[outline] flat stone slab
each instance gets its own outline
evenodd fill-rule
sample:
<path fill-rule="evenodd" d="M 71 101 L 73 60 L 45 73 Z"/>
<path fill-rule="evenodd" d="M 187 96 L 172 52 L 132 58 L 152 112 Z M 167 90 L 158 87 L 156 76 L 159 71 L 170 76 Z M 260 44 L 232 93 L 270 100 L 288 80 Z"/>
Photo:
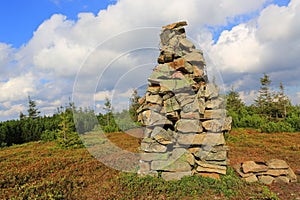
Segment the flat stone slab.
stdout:
<path fill-rule="evenodd" d="M 189 133 L 201 133 L 202 131 L 203 130 L 199 120 L 187 119 L 182 119 L 178 121 L 177 122 L 175 126 L 176 130 L 180 132 Z"/>
<path fill-rule="evenodd" d="M 258 179 L 255 175 L 251 175 L 251 176 L 243 178 L 243 180 L 244 180 L 249 183 L 257 182 L 258 180 Z"/>
<path fill-rule="evenodd" d="M 274 177 L 270 176 L 266 176 L 262 175 L 264 176 L 258 176 L 259 183 L 260 182 L 264 184 L 268 185 L 272 184 L 275 179 Z"/>
<path fill-rule="evenodd" d="M 214 110 L 205 110 L 204 115 L 204 119 L 221 119 L 226 117 L 227 113 L 228 112 L 224 109 L 216 109 Z"/>
<path fill-rule="evenodd" d="M 288 169 L 289 167 L 289 166 L 284 160 L 276 159 L 272 159 L 266 162 L 267 166 L 271 169 Z"/>
<path fill-rule="evenodd" d="M 182 22 L 178 22 L 167 25 L 162 27 L 164 29 L 174 29 L 180 27 L 188 25 L 187 24 L 187 22 L 185 21 L 180 21 Z"/>
<path fill-rule="evenodd" d="M 226 175 L 226 166 L 225 169 L 221 169 L 211 168 L 199 166 L 195 169 L 199 172 L 205 172 L 216 173 Z"/>
<path fill-rule="evenodd" d="M 156 142 L 148 143 L 142 142 L 141 145 L 140 150 L 151 153 L 163 153 L 167 151 L 167 147 L 163 145 Z"/>
<path fill-rule="evenodd" d="M 268 167 L 265 165 L 255 163 L 257 162 L 251 161 L 245 161 L 242 165 L 242 169 L 244 173 L 248 173 L 251 172 L 255 173 L 260 172 L 264 172 L 268 170 Z"/>
<path fill-rule="evenodd" d="M 144 124 L 147 126 L 163 125 L 170 124 L 168 125 L 173 125 L 173 123 L 164 116 L 158 113 L 151 110 L 145 110 L 147 111 L 142 112 L 143 120 Z"/>
<path fill-rule="evenodd" d="M 151 162 L 149 161 L 160 160 L 166 160 L 170 157 L 171 153 L 169 152 L 165 153 L 142 153 L 140 154 L 141 158 L 139 158 L 143 161 L 147 161 Z"/>
<path fill-rule="evenodd" d="M 220 121 L 216 120 L 206 120 L 208 121 L 203 121 L 202 124 L 203 128 L 208 131 L 213 132 L 221 132 L 222 130 L 223 125 Z"/>
<path fill-rule="evenodd" d="M 184 172 L 162 172 L 161 176 L 162 176 L 163 179 L 167 181 L 174 180 L 179 180 L 183 178 L 185 176 L 191 176 L 192 174 L 192 172 L 191 171 L 188 171 Z"/>

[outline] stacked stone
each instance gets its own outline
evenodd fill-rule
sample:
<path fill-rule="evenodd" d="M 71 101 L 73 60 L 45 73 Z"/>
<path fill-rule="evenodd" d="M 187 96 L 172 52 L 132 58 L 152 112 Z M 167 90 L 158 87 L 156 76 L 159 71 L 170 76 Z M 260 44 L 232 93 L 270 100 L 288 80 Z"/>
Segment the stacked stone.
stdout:
<path fill-rule="evenodd" d="M 247 182 L 259 182 L 265 184 L 271 184 L 274 182 L 282 182 L 286 183 L 293 182 L 297 182 L 297 177 L 293 171 L 289 166 L 284 160 L 274 159 L 272 159 L 266 162 L 261 162 L 247 161 L 241 164 L 235 165 L 235 169 L 242 178 L 243 179 Z"/>
<path fill-rule="evenodd" d="M 141 144 L 141 154 L 139 174 L 144 175 L 156 175 L 160 174 L 165 180 L 178 179 L 187 175 L 198 174 L 212 177 L 219 178 L 220 174 L 226 174 L 226 167 L 228 162 L 227 155 L 227 147 L 225 143 L 223 132 L 231 129 L 231 118 L 226 117 L 225 103 L 223 98 L 220 97 L 218 87 L 213 83 L 209 83 L 205 68 L 205 62 L 202 51 L 196 49 L 193 43 L 186 38 L 184 26 L 188 24 L 185 22 L 180 22 L 164 26 L 160 35 L 161 40 L 160 47 L 161 52 L 158 60 L 158 64 L 149 78 L 149 85 L 145 95 L 140 101 L 141 106 L 138 110 L 138 119 L 145 127 L 145 137 Z"/>

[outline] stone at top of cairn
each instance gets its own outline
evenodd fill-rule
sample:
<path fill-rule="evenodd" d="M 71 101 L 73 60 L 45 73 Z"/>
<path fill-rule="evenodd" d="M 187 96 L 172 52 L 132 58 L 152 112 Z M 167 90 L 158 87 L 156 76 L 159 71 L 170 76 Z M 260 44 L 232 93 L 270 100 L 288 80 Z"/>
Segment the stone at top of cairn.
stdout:
<path fill-rule="evenodd" d="M 167 25 L 162 27 L 164 29 L 173 29 L 178 28 L 184 26 L 188 25 L 187 24 L 187 22 L 185 21 L 180 21 L 182 22 L 178 22 Z"/>

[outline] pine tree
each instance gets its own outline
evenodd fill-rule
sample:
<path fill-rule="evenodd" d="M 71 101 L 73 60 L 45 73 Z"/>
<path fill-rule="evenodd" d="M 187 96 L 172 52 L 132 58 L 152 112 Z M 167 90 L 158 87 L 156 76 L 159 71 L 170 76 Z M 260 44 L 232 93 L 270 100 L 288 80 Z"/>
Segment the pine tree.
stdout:
<path fill-rule="evenodd" d="M 235 112 L 238 112 L 241 108 L 245 106 L 244 102 L 241 99 L 239 93 L 235 91 L 233 85 L 227 96 L 226 101 L 226 108 L 227 110 L 231 110 Z"/>
<path fill-rule="evenodd" d="M 291 103 L 289 99 L 285 94 L 285 90 L 282 82 L 280 82 L 279 87 L 279 91 L 276 95 L 276 101 L 277 99 L 276 106 L 277 110 L 276 117 L 280 117 L 285 118 L 287 115 L 287 107 L 291 106 Z"/>
<path fill-rule="evenodd" d="M 112 112 L 111 114 L 112 110 L 112 107 L 111 102 L 107 96 L 105 99 L 104 108 L 103 108 L 106 112 L 106 118 L 107 122 L 106 120 L 108 126 L 110 126 L 110 119 Z"/>
<path fill-rule="evenodd" d="M 130 100 L 129 112 L 131 117 L 135 123 L 136 121 L 137 123 L 137 120 L 138 116 L 136 110 L 137 112 L 137 110 L 140 106 L 139 102 L 140 96 L 138 94 L 137 89 L 134 89 L 132 94 L 129 100 Z"/>
<path fill-rule="evenodd" d="M 27 111 L 28 112 L 28 116 L 29 118 L 34 119 L 38 118 L 38 117 L 40 113 L 40 112 L 36 107 L 36 102 L 34 100 L 33 101 L 29 95 L 28 98 L 28 105 L 29 107 Z"/>
<path fill-rule="evenodd" d="M 256 107 L 259 109 L 260 114 L 263 114 L 268 116 L 271 117 L 272 104 L 273 100 L 272 101 L 272 97 L 269 86 L 270 88 L 271 81 L 269 77 L 265 72 L 264 75 L 260 80 L 261 85 L 260 87 L 259 94 L 255 102 Z"/>

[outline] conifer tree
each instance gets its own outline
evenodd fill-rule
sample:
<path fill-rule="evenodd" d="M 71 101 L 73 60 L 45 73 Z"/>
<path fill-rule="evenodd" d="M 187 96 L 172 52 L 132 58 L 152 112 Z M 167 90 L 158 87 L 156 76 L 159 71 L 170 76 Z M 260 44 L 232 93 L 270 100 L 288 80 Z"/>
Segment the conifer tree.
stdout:
<path fill-rule="evenodd" d="M 269 75 L 268 76 L 265 72 L 264 75 L 260 80 L 261 85 L 260 87 L 259 94 L 255 102 L 256 107 L 259 109 L 260 114 L 263 114 L 269 116 L 267 117 L 271 117 L 272 104 L 273 100 L 272 99 L 272 95 L 270 91 L 270 87 L 271 81 Z"/>
<path fill-rule="evenodd" d="M 138 94 L 137 89 L 134 89 L 132 94 L 130 98 L 130 104 L 129 111 L 130 115 L 134 122 L 137 122 L 137 118 L 138 118 L 137 112 L 136 112 L 140 105 L 139 102 L 140 96 Z"/>
<path fill-rule="evenodd" d="M 36 107 L 36 102 L 34 100 L 33 101 L 29 95 L 28 98 L 28 105 L 29 107 L 27 111 L 28 112 L 28 116 L 29 118 L 34 119 L 38 118 L 38 117 L 40 113 L 40 112 Z"/>

